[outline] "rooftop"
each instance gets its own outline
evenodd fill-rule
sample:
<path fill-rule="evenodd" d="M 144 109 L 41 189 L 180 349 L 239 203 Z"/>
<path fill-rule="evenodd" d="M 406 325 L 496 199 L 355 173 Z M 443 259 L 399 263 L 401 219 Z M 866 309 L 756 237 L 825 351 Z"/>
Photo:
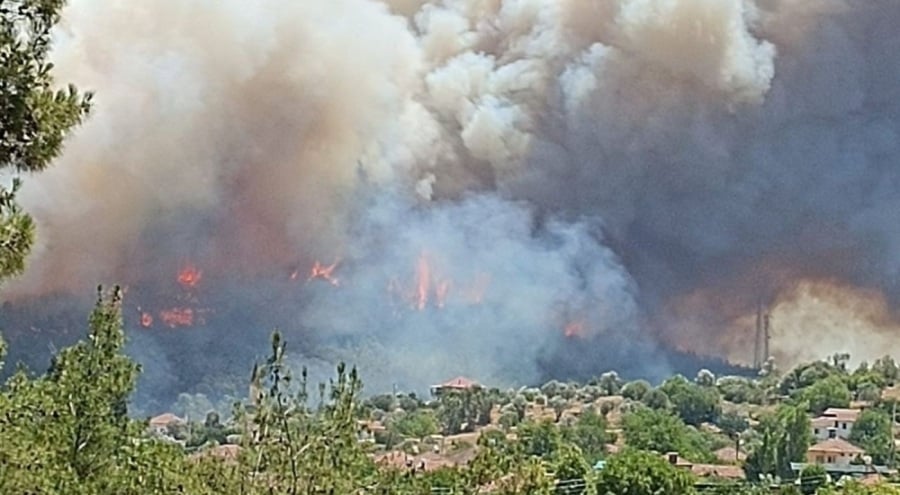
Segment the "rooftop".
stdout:
<path fill-rule="evenodd" d="M 834 417 L 819 416 L 811 420 L 811 426 L 814 428 L 829 428 L 834 427 L 834 423 L 839 420 Z"/>
<path fill-rule="evenodd" d="M 808 449 L 810 451 L 832 453 L 857 454 L 865 454 L 864 450 L 840 438 L 829 438 L 814 445 Z"/>
<path fill-rule="evenodd" d="M 829 473 L 836 473 L 852 475 L 861 475 L 874 473 L 890 475 L 897 472 L 885 466 L 857 464 L 825 464 L 819 464 Z M 798 463 L 792 462 L 790 465 L 793 472 L 801 472 L 809 463 Z"/>
<path fill-rule="evenodd" d="M 181 418 L 171 413 L 165 413 L 154 417 L 149 420 L 149 424 L 152 426 L 167 426 L 171 424 L 178 424 L 186 422 Z"/>
<path fill-rule="evenodd" d="M 823 412 L 822 417 L 834 418 L 835 420 L 853 422 L 857 419 L 861 411 L 857 409 L 829 408 Z"/>
<path fill-rule="evenodd" d="M 459 376 L 441 384 L 433 385 L 432 388 L 437 389 L 458 389 L 462 390 L 481 387 L 481 385 L 471 379 L 461 376 Z"/>

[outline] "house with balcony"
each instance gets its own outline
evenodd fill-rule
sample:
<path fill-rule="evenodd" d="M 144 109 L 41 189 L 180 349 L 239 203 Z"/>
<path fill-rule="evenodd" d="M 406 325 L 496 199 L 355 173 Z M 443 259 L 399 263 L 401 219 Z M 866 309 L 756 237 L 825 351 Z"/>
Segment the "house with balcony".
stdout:
<path fill-rule="evenodd" d="M 835 438 L 844 439 L 849 438 L 851 431 L 861 412 L 862 411 L 858 409 L 828 408 L 819 417 L 815 418 L 811 421 L 811 426 L 814 436 L 817 441 L 822 441 Z"/>
<path fill-rule="evenodd" d="M 892 475 L 897 472 L 885 466 L 873 465 L 864 450 L 841 438 L 828 438 L 808 448 L 805 463 L 791 463 L 791 469 L 798 475 L 807 466 L 813 464 L 822 466 L 829 475 L 836 479 L 843 477 L 860 478 L 873 475 L 886 476 Z"/>

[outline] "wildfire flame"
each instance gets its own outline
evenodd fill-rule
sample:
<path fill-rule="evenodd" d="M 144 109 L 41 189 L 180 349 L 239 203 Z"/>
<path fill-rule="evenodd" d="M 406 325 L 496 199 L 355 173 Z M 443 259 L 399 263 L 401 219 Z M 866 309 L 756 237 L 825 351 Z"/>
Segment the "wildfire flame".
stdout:
<path fill-rule="evenodd" d="M 179 272 L 177 278 L 178 283 L 182 285 L 185 288 L 196 288 L 200 282 L 202 277 L 202 272 L 190 263 L 187 263 Z"/>
<path fill-rule="evenodd" d="M 415 307 L 420 311 L 424 309 L 428 302 L 429 291 L 431 282 L 431 268 L 423 252 L 420 256 L 417 263 L 416 276 L 416 302 Z"/>
<path fill-rule="evenodd" d="M 172 308 L 160 312 L 160 318 L 167 327 L 171 328 L 193 326 L 195 323 L 195 314 L 193 308 Z"/>
<path fill-rule="evenodd" d="M 179 301 L 178 306 L 160 310 L 156 313 L 137 307 L 140 314 L 140 326 L 147 329 L 153 328 L 157 320 L 165 326 L 170 328 L 187 327 L 205 323 L 202 316 L 207 310 L 186 306 L 197 304 L 197 297 L 191 290 L 198 286 L 202 277 L 202 271 L 188 262 L 176 275 L 177 282 L 186 291 L 175 298 Z"/>
<path fill-rule="evenodd" d="M 307 282 L 317 279 L 325 280 L 334 286 L 339 286 L 339 280 L 332 274 L 341 260 L 337 260 L 330 265 L 324 265 L 318 261 L 315 262 L 310 272 Z M 292 280 L 296 280 L 296 275 L 292 275 Z"/>
<path fill-rule="evenodd" d="M 402 305 L 417 311 L 424 311 L 427 307 L 445 308 L 453 296 L 453 301 L 474 304 L 481 304 L 489 282 L 489 277 L 485 274 L 479 274 L 469 288 L 463 283 L 461 289 L 452 294 L 451 289 L 457 286 L 456 282 L 449 277 L 442 274 L 432 256 L 428 252 L 422 251 L 416 260 L 413 280 L 408 283 L 401 282 L 399 277 L 392 277 L 388 283 L 388 291 L 392 297 Z"/>
<path fill-rule="evenodd" d="M 154 319 L 151 313 L 145 312 L 141 312 L 140 322 L 141 326 L 145 328 L 149 328 L 153 326 Z"/>

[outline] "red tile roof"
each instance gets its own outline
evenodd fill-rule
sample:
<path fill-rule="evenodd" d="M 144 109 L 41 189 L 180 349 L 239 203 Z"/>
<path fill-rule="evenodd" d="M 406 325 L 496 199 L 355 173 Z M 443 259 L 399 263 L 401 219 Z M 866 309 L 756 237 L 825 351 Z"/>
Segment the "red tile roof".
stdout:
<path fill-rule="evenodd" d="M 480 384 L 472 380 L 465 377 L 460 376 L 446 382 L 438 385 L 434 385 L 433 388 L 467 389 L 473 388 L 480 387 Z"/>
<path fill-rule="evenodd" d="M 861 411 L 857 409 L 831 408 L 827 408 L 823 413 L 821 417 L 827 417 L 834 418 L 834 420 L 845 422 L 855 422 L 857 419 Z"/>
<path fill-rule="evenodd" d="M 809 448 L 809 451 L 832 453 L 859 454 L 865 454 L 864 450 L 840 438 L 830 438 L 816 444 Z"/>
<path fill-rule="evenodd" d="M 184 423 L 183 419 L 171 413 L 165 413 L 150 419 L 149 424 L 152 426 L 167 426 L 171 424 L 177 424 Z"/>

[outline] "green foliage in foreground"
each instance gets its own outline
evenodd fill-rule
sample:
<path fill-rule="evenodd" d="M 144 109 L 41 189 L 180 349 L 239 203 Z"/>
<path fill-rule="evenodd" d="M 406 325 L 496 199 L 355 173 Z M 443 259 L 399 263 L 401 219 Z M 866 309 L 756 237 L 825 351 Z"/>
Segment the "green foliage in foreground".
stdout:
<path fill-rule="evenodd" d="M 80 95 L 74 86 L 61 90 L 54 89 L 53 67 L 48 58 L 52 39 L 51 32 L 59 20 L 59 14 L 65 0 L 3 0 L 0 4 L 0 171 L 35 172 L 43 170 L 61 152 L 63 141 L 70 130 L 77 126 L 88 113 L 91 105 L 91 94 Z M 15 196 L 19 186 L 18 180 L 14 180 L 11 188 L 0 183 L 0 281 L 21 272 L 34 240 L 34 225 L 32 220 L 16 203 Z"/>

